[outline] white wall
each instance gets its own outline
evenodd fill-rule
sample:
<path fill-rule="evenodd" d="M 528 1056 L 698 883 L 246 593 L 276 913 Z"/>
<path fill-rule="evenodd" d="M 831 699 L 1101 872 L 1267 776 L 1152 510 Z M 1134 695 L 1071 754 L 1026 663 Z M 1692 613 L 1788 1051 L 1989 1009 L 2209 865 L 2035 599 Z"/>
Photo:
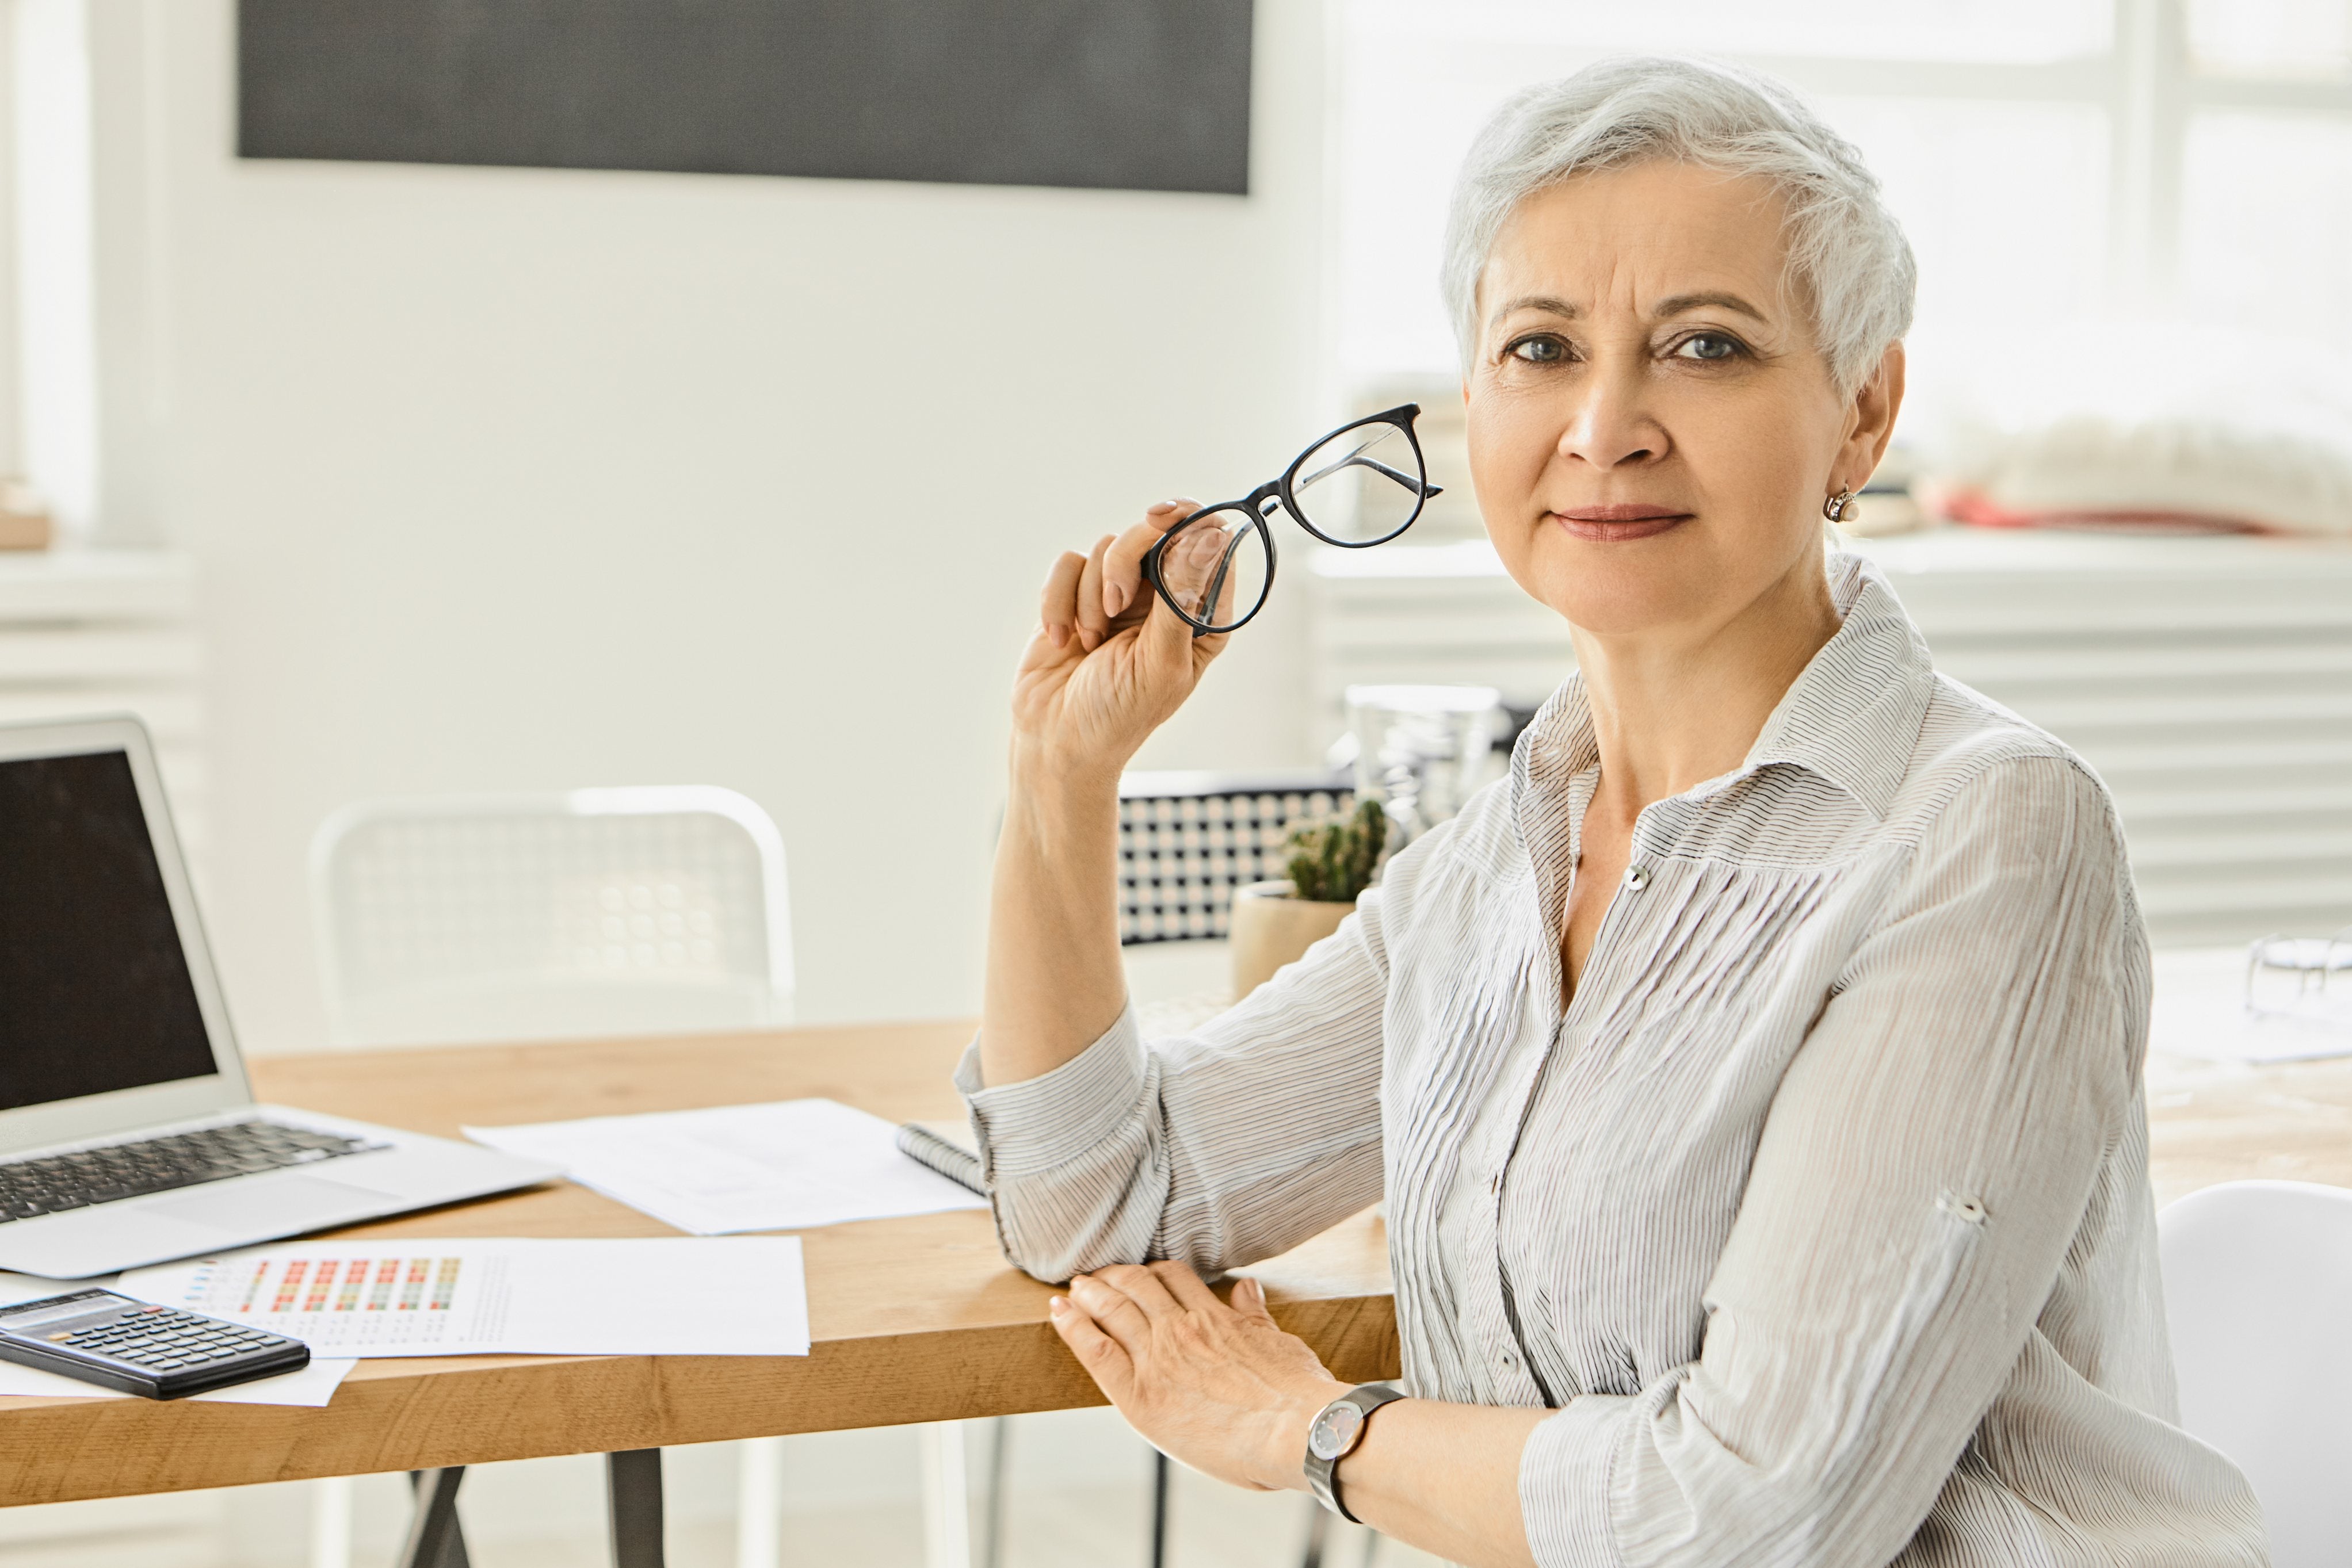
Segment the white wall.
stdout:
<path fill-rule="evenodd" d="M 1122 525 L 1164 493 L 1238 495 L 1274 471 L 1321 420 L 1322 58 L 1318 0 L 1261 0 L 1249 198 L 565 172 L 239 162 L 233 157 L 233 6 L 226 0 L 145 6 L 163 167 L 151 273 L 170 382 L 165 529 L 198 557 L 210 664 L 209 921 L 248 1049 L 308 1049 L 322 1042 L 303 873 L 309 835 L 334 806 L 372 794 L 670 781 L 722 782 L 756 797 L 782 824 L 790 854 L 804 1020 L 945 1015 L 976 1007 L 985 872 L 1001 790 L 1006 679 L 1053 552 Z M 1296 608 L 1257 624 L 1145 762 L 1160 767 L 1287 764 L 1307 749 Z"/>

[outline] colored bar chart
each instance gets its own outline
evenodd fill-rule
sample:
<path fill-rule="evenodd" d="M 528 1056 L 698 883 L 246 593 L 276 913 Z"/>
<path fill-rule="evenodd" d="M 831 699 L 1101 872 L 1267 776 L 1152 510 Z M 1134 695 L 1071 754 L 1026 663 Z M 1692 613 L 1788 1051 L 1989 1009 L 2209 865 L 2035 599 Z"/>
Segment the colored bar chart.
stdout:
<path fill-rule="evenodd" d="M 139 1299 L 174 1305 L 293 1336 L 330 1357 L 429 1356 L 478 1354 L 800 1355 L 809 1353 L 808 1329 L 799 1241 L 793 1238 L 312 1239 L 128 1271 L 117 1288 Z"/>
<path fill-rule="evenodd" d="M 447 1338 L 450 1316 L 458 1311 L 467 1273 L 465 1259 L 441 1254 L 404 1253 L 321 1258 L 296 1255 L 222 1259 L 207 1262 L 194 1285 L 205 1310 L 226 1314 L 328 1348 L 368 1340 L 419 1345 Z M 383 1313 L 399 1317 L 398 1326 L 385 1329 Z"/>

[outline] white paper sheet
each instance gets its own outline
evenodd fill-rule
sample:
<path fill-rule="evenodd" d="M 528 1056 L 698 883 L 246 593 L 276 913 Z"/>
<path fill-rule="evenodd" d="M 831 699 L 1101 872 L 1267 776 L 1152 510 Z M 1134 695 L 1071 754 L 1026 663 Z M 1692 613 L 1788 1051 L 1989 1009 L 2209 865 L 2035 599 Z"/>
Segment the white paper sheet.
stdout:
<path fill-rule="evenodd" d="M 699 1110 L 463 1130 L 470 1138 L 496 1148 L 562 1166 L 572 1179 L 693 1235 L 716 1236 L 762 1230 L 803 1229 L 855 1220 L 984 1207 L 987 1201 L 917 1163 L 896 1147 L 895 1124 L 826 1099 L 809 1099 Z"/>
<path fill-rule="evenodd" d="M 809 1331 L 800 1245 L 796 1238 L 400 1240 L 278 1245 L 126 1272 L 117 1287 L 122 1293 L 289 1335 L 333 1355 L 379 1357 L 500 1354 L 793 1355 L 809 1354 Z"/>

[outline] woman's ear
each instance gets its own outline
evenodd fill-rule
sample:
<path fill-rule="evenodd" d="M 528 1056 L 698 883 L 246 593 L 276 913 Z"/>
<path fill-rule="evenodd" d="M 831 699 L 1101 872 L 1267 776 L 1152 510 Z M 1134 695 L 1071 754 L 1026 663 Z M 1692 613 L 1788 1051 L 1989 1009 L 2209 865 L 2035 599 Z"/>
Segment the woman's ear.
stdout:
<path fill-rule="evenodd" d="M 1875 371 L 1867 378 L 1854 396 L 1847 441 L 1840 454 L 1838 472 L 1843 476 L 1839 487 L 1859 490 L 1877 467 L 1889 444 L 1904 396 L 1906 362 L 1904 344 L 1898 340 L 1888 345 Z"/>

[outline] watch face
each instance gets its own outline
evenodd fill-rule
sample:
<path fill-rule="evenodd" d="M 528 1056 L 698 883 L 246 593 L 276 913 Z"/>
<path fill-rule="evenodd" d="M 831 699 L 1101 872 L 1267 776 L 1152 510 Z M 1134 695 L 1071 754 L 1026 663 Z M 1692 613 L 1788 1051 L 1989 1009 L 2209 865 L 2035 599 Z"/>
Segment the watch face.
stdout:
<path fill-rule="evenodd" d="M 1336 1401 L 1321 1411 L 1310 1427 L 1308 1450 L 1318 1459 L 1334 1460 L 1351 1451 L 1363 1425 L 1364 1416 L 1354 1405 Z"/>

